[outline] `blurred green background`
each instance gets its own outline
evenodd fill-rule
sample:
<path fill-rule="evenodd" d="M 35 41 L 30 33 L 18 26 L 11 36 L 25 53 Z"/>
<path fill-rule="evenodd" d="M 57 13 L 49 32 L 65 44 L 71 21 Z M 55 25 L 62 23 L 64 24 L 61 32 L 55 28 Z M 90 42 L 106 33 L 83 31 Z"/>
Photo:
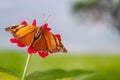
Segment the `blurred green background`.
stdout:
<path fill-rule="evenodd" d="M 36 71 L 46 71 L 52 69 L 58 69 L 71 70 L 77 69 L 84 70 L 95 71 L 97 74 L 90 76 L 89 76 L 82 80 L 119 80 L 120 78 L 120 60 L 120 55 L 95 55 L 95 53 L 87 54 L 86 52 L 86 55 L 82 55 L 76 54 L 78 55 L 68 54 L 63 54 L 57 53 L 55 54 L 50 56 L 44 59 L 38 56 L 38 54 L 33 55 L 29 66 L 29 73 Z M 11 70 L 15 71 L 20 74 L 22 74 L 25 62 L 27 55 L 28 54 L 21 54 L 26 52 L 8 51 L 2 51 L 0 55 L 0 65 L 5 67 Z"/>

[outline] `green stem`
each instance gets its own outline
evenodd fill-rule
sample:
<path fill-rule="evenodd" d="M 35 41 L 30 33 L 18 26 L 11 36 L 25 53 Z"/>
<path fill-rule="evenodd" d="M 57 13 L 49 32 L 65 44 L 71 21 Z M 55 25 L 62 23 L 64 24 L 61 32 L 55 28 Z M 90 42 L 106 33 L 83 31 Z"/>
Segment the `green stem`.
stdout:
<path fill-rule="evenodd" d="M 29 63 L 32 55 L 30 54 L 28 54 L 26 62 L 22 76 L 21 80 L 25 80 L 28 68 Z"/>

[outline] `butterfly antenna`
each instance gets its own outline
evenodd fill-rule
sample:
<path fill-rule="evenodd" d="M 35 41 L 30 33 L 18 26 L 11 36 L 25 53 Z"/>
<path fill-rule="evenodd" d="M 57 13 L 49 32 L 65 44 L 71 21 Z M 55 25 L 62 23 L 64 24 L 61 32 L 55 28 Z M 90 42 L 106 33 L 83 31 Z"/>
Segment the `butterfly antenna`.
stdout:
<path fill-rule="evenodd" d="M 43 18 L 42 16 L 41 24 L 44 24 L 45 14 L 44 12 L 43 14 Z"/>
<path fill-rule="evenodd" d="M 44 23 L 49 19 L 51 15 L 49 13 L 48 17 L 44 20 Z"/>

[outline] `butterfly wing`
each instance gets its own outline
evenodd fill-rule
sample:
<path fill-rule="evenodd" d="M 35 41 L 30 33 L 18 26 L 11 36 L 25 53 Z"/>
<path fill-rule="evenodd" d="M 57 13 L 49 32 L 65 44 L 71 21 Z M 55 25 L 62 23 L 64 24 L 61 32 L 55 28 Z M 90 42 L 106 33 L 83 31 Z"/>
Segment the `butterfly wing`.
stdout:
<path fill-rule="evenodd" d="M 29 46 L 33 43 L 34 39 L 34 37 L 35 31 L 33 31 L 29 33 L 17 39 L 24 44 L 24 45 Z"/>
<path fill-rule="evenodd" d="M 39 51 L 47 52 L 48 50 L 48 49 L 45 37 L 42 32 L 41 34 L 34 42 L 32 46 L 33 46 L 33 48 Z"/>
<path fill-rule="evenodd" d="M 54 52 L 58 52 L 62 51 L 63 52 L 67 52 L 67 51 L 62 44 L 51 32 L 44 30 L 43 30 L 40 32 L 41 34 L 37 40 L 36 39 L 33 45 L 33 49 L 34 48 L 39 51 L 45 51 Z"/>
<path fill-rule="evenodd" d="M 28 26 L 21 25 L 17 25 L 19 26 L 14 26 L 6 28 L 6 32 L 7 31 L 11 32 L 14 37 L 22 43 L 27 46 L 29 46 L 33 43 L 34 39 L 34 35 L 36 31 L 36 27 L 27 25 Z"/>
<path fill-rule="evenodd" d="M 34 36 L 36 32 L 36 27 L 31 26 L 27 26 L 21 29 L 16 32 L 17 39 L 24 44 L 24 45 L 29 46 L 33 43 L 34 39 Z"/>

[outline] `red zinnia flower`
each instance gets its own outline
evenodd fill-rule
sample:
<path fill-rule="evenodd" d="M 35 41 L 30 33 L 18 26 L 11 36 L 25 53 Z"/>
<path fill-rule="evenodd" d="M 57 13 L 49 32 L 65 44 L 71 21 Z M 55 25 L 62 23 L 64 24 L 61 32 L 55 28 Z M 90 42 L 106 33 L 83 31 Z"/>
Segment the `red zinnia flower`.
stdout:
<path fill-rule="evenodd" d="M 29 46 L 27 52 L 29 53 L 27 54 L 32 54 L 38 52 L 38 53 L 42 58 L 46 58 L 44 57 L 48 56 L 48 52 L 38 51 L 31 46 L 33 45 Z M 10 41 L 12 43 L 16 43 L 18 47 L 25 47 L 25 45 L 21 42 L 15 38 L 11 38 Z M 50 28 L 49 28 L 47 23 L 46 23 L 41 27 L 45 30 L 50 31 L 52 29 Z M 59 41 L 61 41 L 61 39 L 60 34 L 56 34 L 55 37 L 58 38 Z M 27 22 L 25 21 L 24 21 L 19 25 L 23 25 L 27 26 Z M 36 28 L 36 20 L 33 20 L 32 26 L 35 26 Z M 49 51 L 51 53 L 57 52 L 53 50 Z"/>

